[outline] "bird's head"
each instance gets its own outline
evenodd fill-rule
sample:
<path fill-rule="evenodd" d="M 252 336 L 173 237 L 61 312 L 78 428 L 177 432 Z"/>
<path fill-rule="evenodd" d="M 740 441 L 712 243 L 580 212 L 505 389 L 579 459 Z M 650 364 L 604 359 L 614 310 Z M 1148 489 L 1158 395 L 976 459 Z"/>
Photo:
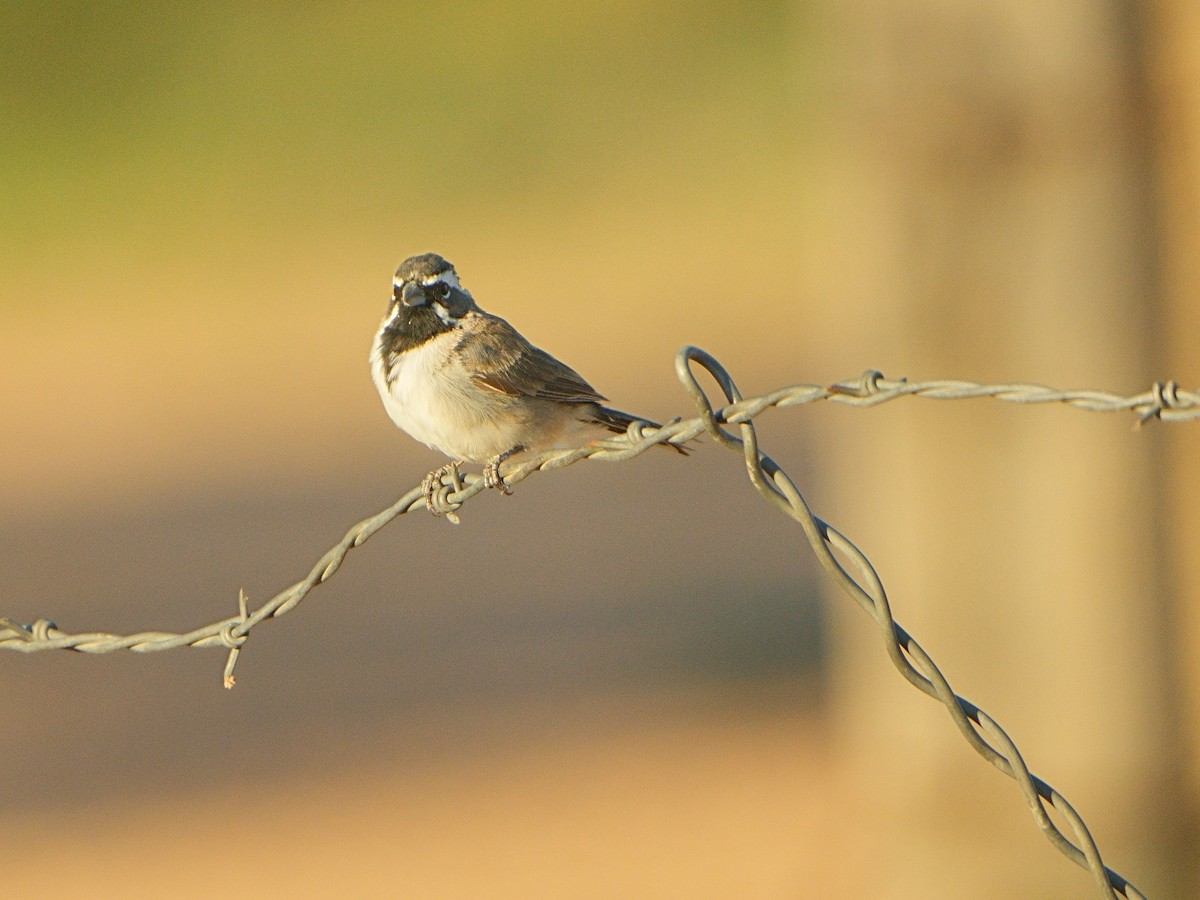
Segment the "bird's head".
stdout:
<path fill-rule="evenodd" d="M 472 296 L 461 285 L 453 266 L 441 256 L 433 253 L 427 253 L 407 258 L 398 268 L 394 276 L 392 304 L 414 311 L 422 307 L 436 315 L 442 322 L 447 324 L 462 317 L 475 306 Z"/>

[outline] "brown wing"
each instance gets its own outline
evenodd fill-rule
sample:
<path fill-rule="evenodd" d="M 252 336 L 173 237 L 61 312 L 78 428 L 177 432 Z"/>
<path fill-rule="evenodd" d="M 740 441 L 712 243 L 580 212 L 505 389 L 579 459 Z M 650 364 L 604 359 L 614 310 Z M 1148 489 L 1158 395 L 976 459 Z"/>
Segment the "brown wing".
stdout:
<path fill-rule="evenodd" d="M 476 324 L 467 329 L 457 346 L 461 361 L 479 386 L 501 393 L 548 399 L 571 403 L 599 402 L 605 399 L 576 372 L 544 351 L 533 346 L 504 320 L 487 314 L 477 314 Z"/>

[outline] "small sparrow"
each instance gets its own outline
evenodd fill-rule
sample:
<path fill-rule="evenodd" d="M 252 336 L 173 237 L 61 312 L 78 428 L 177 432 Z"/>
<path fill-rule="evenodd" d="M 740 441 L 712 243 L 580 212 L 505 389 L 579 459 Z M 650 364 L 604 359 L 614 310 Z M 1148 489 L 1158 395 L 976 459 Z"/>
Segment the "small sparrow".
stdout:
<path fill-rule="evenodd" d="M 657 428 L 657 424 L 602 405 L 603 398 L 576 372 L 546 352 L 532 345 L 505 320 L 482 311 L 460 282 L 452 265 L 438 254 L 428 253 L 407 258 L 395 272 L 392 299 L 376 334 L 370 356 L 373 379 L 391 420 L 409 435 L 456 460 L 428 474 L 423 483 L 428 508 L 437 515 L 432 498 L 444 474 L 455 472 L 462 462 L 484 463 L 485 486 L 510 493 L 498 469 L 501 463 L 519 454 L 574 448 L 594 440 L 624 433 L 637 420 Z M 663 444 L 686 456 L 688 450 L 675 444 Z"/>

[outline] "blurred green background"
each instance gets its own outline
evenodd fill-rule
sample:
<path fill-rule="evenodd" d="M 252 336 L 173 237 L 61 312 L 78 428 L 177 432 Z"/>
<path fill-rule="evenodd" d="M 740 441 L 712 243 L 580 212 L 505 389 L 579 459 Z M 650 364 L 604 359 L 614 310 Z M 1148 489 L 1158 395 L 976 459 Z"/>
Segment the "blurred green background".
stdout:
<path fill-rule="evenodd" d="M 1200 278 L 1200 15 L 1186 2 L 655 3 L 4 4 L 0 10 L 0 556 L 6 573 L 0 613 L 25 623 L 50 616 L 68 631 L 186 630 L 231 614 L 242 586 L 256 604 L 297 579 L 354 522 L 392 502 L 443 460 L 390 426 L 370 382 L 365 357 L 399 260 L 429 250 L 449 257 L 479 302 L 576 368 L 617 405 L 657 419 L 692 413 L 670 367 L 679 346 L 694 342 L 723 360 L 748 396 L 794 382 L 830 383 L 876 366 L 892 376 L 1038 382 L 1137 393 L 1158 377 L 1196 384 Z M 421 514 L 393 523 L 287 618 L 256 630 L 225 693 L 219 652 L 5 656 L 0 840 L 21 865 L 5 879 L 18 895 L 53 897 L 85 878 L 90 896 L 204 896 L 230 879 L 255 896 L 570 897 L 1089 897 L 1095 886 L 1041 837 L 1013 784 L 974 756 L 940 710 L 893 673 L 870 622 L 826 584 L 796 528 L 754 497 L 737 457 L 705 443 L 686 461 L 664 452 L 619 465 L 581 464 L 469 504 L 459 529 Z M 963 693 L 1004 723 L 1032 769 L 1072 799 L 1111 865 L 1153 897 L 1194 896 L 1200 780 L 1200 510 L 1195 429 L 1057 409 L 912 400 L 870 410 L 813 407 L 764 415 L 761 438 L 822 515 L 852 537 L 880 569 L 896 614 Z"/>
<path fill-rule="evenodd" d="M 420 4 L 353 4 L 316 6 L 231 4 L 167 9 L 137 4 L 10 8 L 3 43 L 3 102 L 8 125 L 3 157 L 11 251 L 18 265 L 32 253 L 69 254 L 74 270 L 117 270 L 151 262 L 202 279 L 209 268 L 260 266 L 264 256 L 291 256 L 299 245 L 320 257 L 356 245 L 425 242 L 461 241 L 520 227 L 551 231 L 593 222 L 598 208 L 613 222 L 676 219 L 681 202 L 695 213 L 724 220 L 732 207 L 775 222 L 794 214 L 804 196 L 798 163 L 809 144 L 804 123 L 813 119 L 812 54 L 797 52 L 814 34 L 802 8 L 786 4 Z M 655 248 L 631 241 L 613 266 L 652 272 Z M 185 303 L 185 294 L 158 298 L 158 302 Z"/>

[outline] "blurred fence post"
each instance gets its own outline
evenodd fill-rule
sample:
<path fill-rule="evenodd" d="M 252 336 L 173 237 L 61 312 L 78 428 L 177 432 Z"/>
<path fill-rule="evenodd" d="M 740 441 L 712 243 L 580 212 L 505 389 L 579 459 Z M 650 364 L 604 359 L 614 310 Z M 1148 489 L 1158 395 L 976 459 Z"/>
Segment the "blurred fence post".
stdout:
<path fill-rule="evenodd" d="M 1158 213 L 1162 237 L 1160 252 L 1164 313 L 1156 321 L 1166 363 L 1187 379 L 1200 381 L 1200 5 L 1190 0 L 1157 0 L 1149 5 L 1146 40 L 1153 128 L 1151 133 L 1156 155 Z M 1177 583 L 1177 601 L 1171 636 L 1183 675 L 1179 706 L 1186 711 L 1184 773 L 1189 807 L 1179 825 L 1179 844 L 1192 849 L 1187 857 L 1194 861 L 1200 828 L 1200 463 L 1194 449 L 1172 435 L 1165 437 L 1166 449 L 1161 490 L 1165 506 L 1163 544 L 1166 566 Z M 1200 894 L 1200 874 L 1193 871 L 1184 895 Z"/>
<path fill-rule="evenodd" d="M 876 304 L 876 340 L 894 344 L 909 376 L 922 377 L 925 368 L 1002 381 L 1015 373 L 1075 384 L 1097 371 L 1116 384 L 1138 384 L 1171 364 L 1155 357 L 1156 321 L 1192 322 L 1175 367 L 1194 377 L 1197 293 L 1164 308 L 1156 266 L 1158 255 L 1139 14 L 1131 5 L 1077 1 L 1054 4 L 1005 0 L 889 2 L 858 0 L 842 9 L 840 59 L 853 86 L 843 135 L 852 158 L 841 171 L 854 182 L 846 236 L 863 271 L 854 274 L 852 303 Z M 1157 862 L 1140 887 L 1185 892 L 1196 866 L 1176 853 L 1190 807 L 1180 783 L 1184 745 L 1182 716 L 1168 709 L 1182 684 L 1168 635 L 1183 585 L 1167 583 L 1153 521 L 1168 514 L 1150 449 L 1081 421 L 1017 423 L 982 407 L 873 424 L 887 432 L 839 454 L 829 489 L 890 524 L 864 544 L 896 597 L 921 598 L 921 608 L 898 607 L 935 654 L 950 657 L 964 695 L 996 708 L 1047 771 L 1064 772 L 1085 815 L 1089 796 L 1129 796 L 1130 804 L 1097 827 L 1115 867 L 1135 852 Z M 1016 833 L 1024 824 L 1003 814 L 977 828 L 969 817 L 987 815 L 950 786 L 977 783 L 947 731 L 917 730 L 899 693 L 866 689 L 881 662 L 846 629 L 840 685 L 869 701 L 834 705 L 858 778 L 869 785 L 880 880 L 868 886 L 877 897 L 1000 897 L 1026 885 L 1034 896 L 1074 896 L 1084 889 L 1077 877 Z M 1196 501 L 1165 528 L 1191 528 L 1190 547 L 1196 547 Z M 1150 795 L 1178 797 L 1174 809 L 1150 808 Z M 1195 479 L 1195 462 L 1175 461 L 1180 480 Z M 877 465 L 880 447 L 890 455 L 885 477 Z"/>

